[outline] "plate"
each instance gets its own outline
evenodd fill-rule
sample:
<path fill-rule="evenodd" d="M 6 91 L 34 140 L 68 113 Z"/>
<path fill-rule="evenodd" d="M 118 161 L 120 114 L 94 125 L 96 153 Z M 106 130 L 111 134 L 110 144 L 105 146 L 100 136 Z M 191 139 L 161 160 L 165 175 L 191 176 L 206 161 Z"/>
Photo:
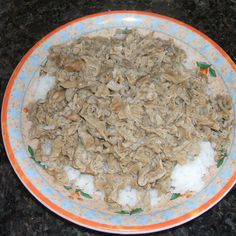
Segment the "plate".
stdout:
<path fill-rule="evenodd" d="M 52 211 L 66 219 L 79 225 L 96 230 L 113 233 L 128 234 L 147 233 L 171 228 L 189 221 L 203 213 L 220 201 L 233 186 L 236 180 L 236 140 L 234 136 L 229 156 L 222 166 L 218 169 L 217 174 L 210 180 L 208 185 L 200 192 L 182 202 L 178 201 L 170 207 L 165 209 L 154 209 L 150 212 L 144 212 L 133 216 L 121 215 L 103 210 L 94 200 L 88 203 L 80 202 L 69 198 L 64 192 L 57 188 L 45 174 L 29 157 L 27 149 L 27 140 L 25 116 L 24 108 L 26 103 L 33 100 L 35 90 L 37 90 L 37 81 L 39 77 L 39 68 L 45 60 L 47 56 L 48 50 L 52 45 L 68 42 L 81 36 L 87 34 L 96 34 L 117 28 L 137 28 L 143 31 L 153 31 L 162 38 L 172 38 L 177 44 L 186 49 L 188 55 L 191 59 L 189 63 L 192 67 L 197 60 L 202 60 L 212 65 L 216 72 L 218 78 L 214 78 L 216 82 L 221 81 L 232 97 L 234 101 L 234 112 L 236 108 L 235 102 L 236 98 L 236 66 L 230 58 L 215 42 L 199 31 L 192 27 L 172 18 L 152 13 L 133 11 L 112 11 L 87 16 L 82 18 L 76 19 L 56 29 L 47 35 L 32 47 L 23 58 L 14 71 L 11 77 L 6 90 L 2 110 L 2 129 L 5 147 L 10 161 L 17 175 L 28 190 L 43 204 Z"/>

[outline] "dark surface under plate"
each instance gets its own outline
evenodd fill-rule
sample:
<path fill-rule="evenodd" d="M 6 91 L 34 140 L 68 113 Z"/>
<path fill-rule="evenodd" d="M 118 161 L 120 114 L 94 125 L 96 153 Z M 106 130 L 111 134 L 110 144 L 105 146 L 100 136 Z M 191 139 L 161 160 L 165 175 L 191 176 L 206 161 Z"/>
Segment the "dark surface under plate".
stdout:
<path fill-rule="evenodd" d="M 26 52 L 40 39 L 49 32 L 59 26 L 73 19 L 93 13 L 110 10 L 118 10 L 120 9 L 149 11 L 173 17 L 191 25 L 205 33 L 214 40 L 236 61 L 236 34 L 235 30 L 236 26 L 236 0 L 144 0 L 140 1 L 130 0 L 125 1 L 115 0 L 111 1 L 83 0 L 76 0 L 72 1 L 66 0 L 0 0 L 0 103 L 2 103 L 3 94 L 10 76 L 17 64 Z M 50 211 L 35 199 L 22 184 L 14 172 L 8 160 L 3 144 L 1 139 L 0 146 L 0 236 L 22 235 L 26 236 L 41 235 L 55 235 L 59 236 L 64 235 L 68 236 L 81 235 L 103 235 L 103 233 L 96 232 L 76 225 L 61 218 Z M 179 227 L 150 235 L 181 236 L 189 235 L 206 236 L 204 235 L 217 236 L 236 235 L 236 187 L 234 187 L 224 199 L 209 211 L 196 219 Z"/>

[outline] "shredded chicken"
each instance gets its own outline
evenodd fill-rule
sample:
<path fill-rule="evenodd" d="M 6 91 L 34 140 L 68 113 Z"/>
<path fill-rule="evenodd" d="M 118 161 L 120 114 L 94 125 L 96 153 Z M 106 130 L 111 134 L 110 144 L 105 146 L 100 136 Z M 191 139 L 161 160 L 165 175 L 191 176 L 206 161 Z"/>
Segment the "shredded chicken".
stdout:
<path fill-rule="evenodd" d="M 198 70 L 190 70 L 183 65 L 186 55 L 184 51 L 176 46 L 172 40 L 164 40 L 154 37 L 152 33 L 143 36 L 136 30 L 127 31 L 118 30 L 112 38 L 98 37 L 82 37 L 68 45 L 53 46 L 50 50 L 46 64 L 42 67 L 42 72 L 56 77 L 56 86 L 49 91 L 45 100 L 41 100 L 32 105 L 29 114 L 29 120 L 32 121 L 31 137 L 40 140 L 36 152 L 37 159 L 49 163 L 48 172 L 56 176 L 63 171 L 64 165 L 69 165 L 87 174 L 95 176 L 95 187 L 105 193 L 105 201 L 110 205 L 117 205 L 118 192 L 129 184 L 137 190 L 155 188 L 163 193 L 170 192 L 170 177 L 173 167 L 178 163 L 182 164 L 186 162 L 188 154 L 194 156 L 199 154 L 199 142 L 203 139 L 215 144 L 218 150 L 222 144 L 228 144 L 232 123 L 231 115 L 232 107 L 231 98 L 227 95 L 208 95 L 207 88 L 208 78 Z M 44 152 L 44 146 L 51 142 L 51 150 Z"/>

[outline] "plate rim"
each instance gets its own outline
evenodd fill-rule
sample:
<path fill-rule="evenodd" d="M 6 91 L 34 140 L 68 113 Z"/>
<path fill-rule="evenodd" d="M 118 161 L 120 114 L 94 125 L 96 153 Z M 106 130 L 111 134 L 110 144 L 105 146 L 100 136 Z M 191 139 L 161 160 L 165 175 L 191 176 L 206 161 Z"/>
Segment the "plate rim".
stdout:
<path fill-rule="evenodd" d="M 140 226 L 118 226 L 103 224 L 84 218 L 75 215 L 63 209 L 54 203 L 40 192 L 25 175 L 23 170 L 20 168 L 10 144 L 7 122 L 7 117 L 8 105 L 13 85 L 20 71 L 24 64 L 33 52 L 44 42 L 54 34 L 75 23 L 83 21 L 87 19 L 105 15 L 120 14 L 129 14 L 149 16 L 160 18 L 173 22 L 184 27 L 201 36 L 220 52 L 220 53 L 227 61 L 231 66 L 234 71 L 236 71 L 236 65 L 227 53 L 215 42 L 202 32 L 191 26 L 181 21 L 171 17 L 155 13 L 142 11 L 130 10 L 119 10 L 115 11 L 108 11 L 92 14 L 72 20 L 67 23 L 62 25 L 51 31 L 36 43 L 22 58 L 14 70 L 8 82 L 5 92 L 2 105 L 1 121 L 3 141 L 8 158 L 16 174 L 23 184 L 34 197 L 46 207 L 61 217 L 74 223 L 91 229 L 109 233 L 130 234 L 137 234 L 161 231 L 172 228 L 185 223 L 197 217 L 205 212 L 218 203 L 230 190 L 236 182 L 236 170 L 225 186 L 208 201 L 192 211 L 186 214 L 164 222 Z"/>

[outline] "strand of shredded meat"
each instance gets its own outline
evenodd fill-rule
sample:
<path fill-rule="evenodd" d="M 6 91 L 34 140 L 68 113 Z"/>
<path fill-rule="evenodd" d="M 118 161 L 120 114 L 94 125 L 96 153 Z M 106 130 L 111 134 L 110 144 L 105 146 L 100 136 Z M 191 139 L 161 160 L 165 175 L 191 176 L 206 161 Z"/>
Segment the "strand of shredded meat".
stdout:
<path fill-rule="evenodd" d="M 197 155 L 199 151 L 199 141 L 206 140 L 214 144 L 219 148 L 221 144 L 228 144 L 232 121 L 230 114 L 232 107 L 231 100 L 228 95 L 219 95 L 215 97 L 207 93 L 207 76 L 201 73 L 198 69 L 194 70 L 187 69 L 184 65 L 186 55 L 184 51 L 176 46 L 173 41 L 155 38 L 152 33 L 143 36 L 136 30 L 124 31 L 118 29 L 112 38 L 98 37 L 82 37 L 70 44 L 65 44 L 54 46 L 50 49 L 46 64 L 42 68 L 42 72 L 56 77 L 56 86 L 49 91 L 45 100 L 41 100 L 32 105 L 29 114 L 29 120 L 32 121 L 31 137 L 40 140 L 36 152 L 36 158 L 50 164 L 46 170 L 55 176 L 60 176 L 65 165 L 69 165 L 87 174 L 95 176 L 95 187 L 105 193 L 105 201 L 109 204 L 117 204 L 119 190 L 129 185 L 137 189 L 146 189 L 155 188 L 164 193 L 170 191 L 170 177 L 173 167 L 178 163 L 182 164 L 186 162 L 188 155 Z M 45 154 L 45 146 L 51 142 L 51 149 Z"/>

